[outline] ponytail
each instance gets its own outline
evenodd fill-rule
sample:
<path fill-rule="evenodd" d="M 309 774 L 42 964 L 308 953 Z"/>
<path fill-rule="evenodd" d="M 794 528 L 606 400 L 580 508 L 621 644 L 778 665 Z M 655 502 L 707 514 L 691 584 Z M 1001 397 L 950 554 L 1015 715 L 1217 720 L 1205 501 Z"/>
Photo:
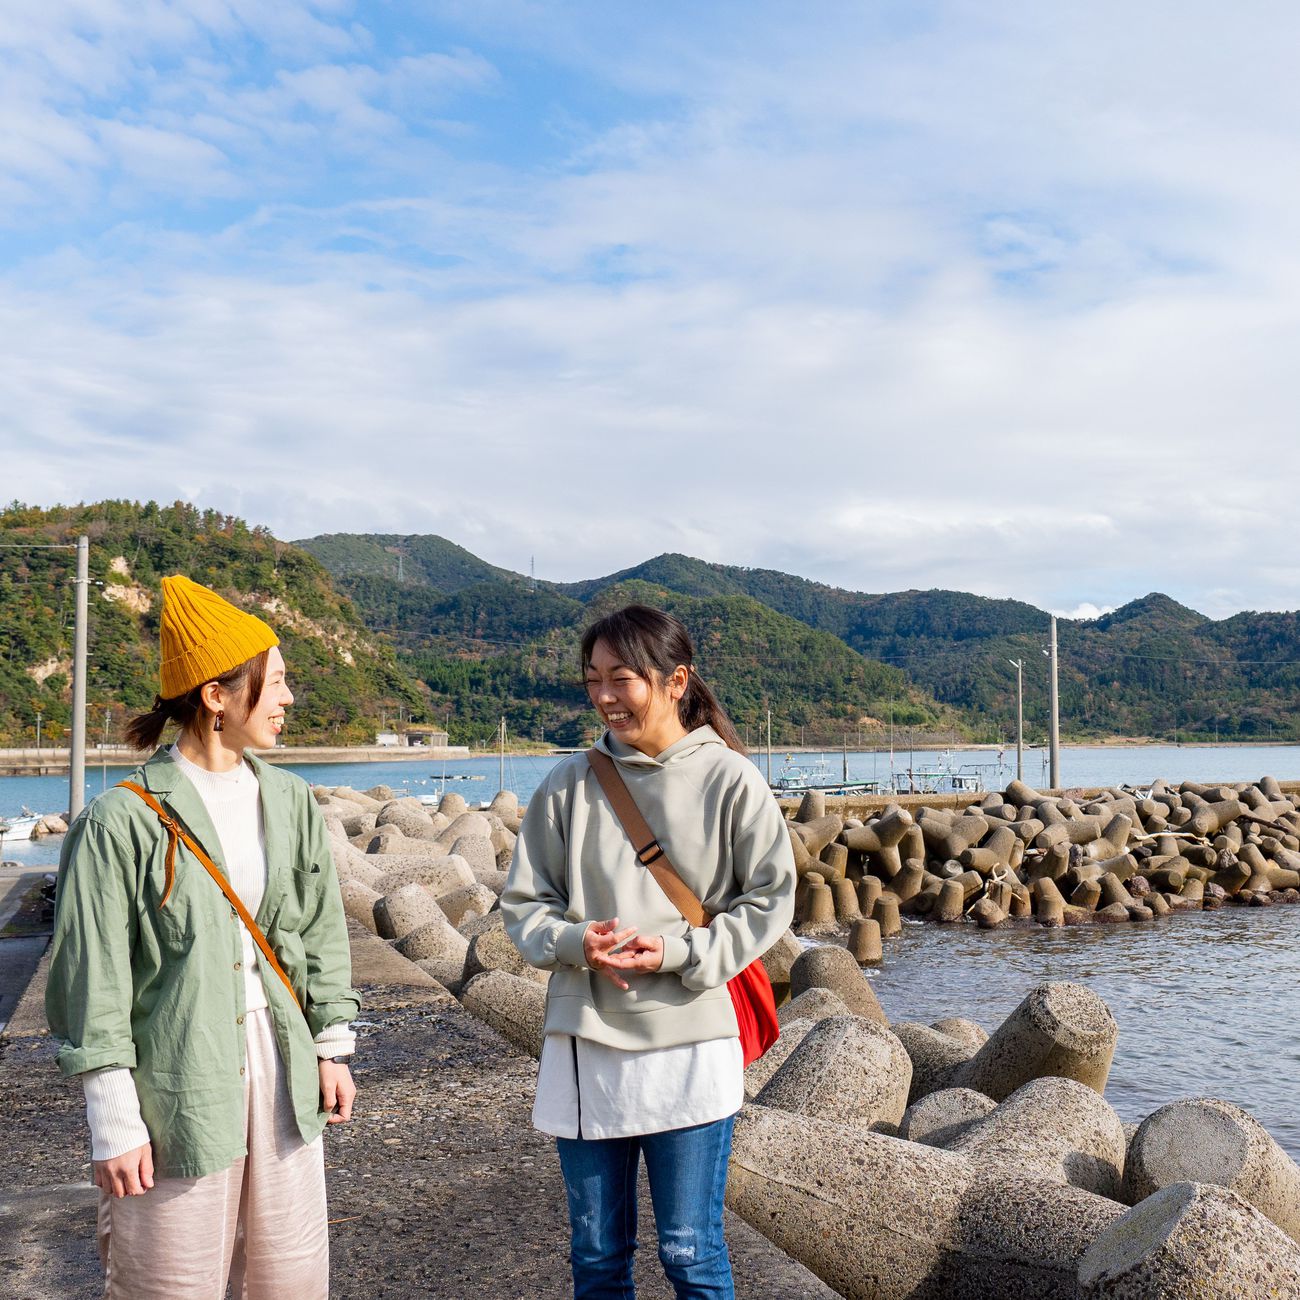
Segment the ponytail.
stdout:
<path fill-rule="evenodd" d="M 688 670 L 687 689 L 678 704 L 678 715 L 683 726 L 689 731 L 705 725 L 711 726 L 728 747 L 743 755 L 747 752 L 727 714 L 710 689 L 693 668 L 694 647 L 685 625 L 671 614 L 641 604 L 632 604 L 603 617 L 586 630 L 581 641 L 581 665 L 585 674 L 597 641 L 603 641 L 619 660 L 643 679 L 658 687 L 680 666 Z"/>
<path fill-rule="evenodd" d="M 175 721 L 182 731 L 192 725 L 197 717 L 200 706 L 197 698 L 199 687 L 185 695 L 166 700 L 156 695 L 151 710 L 132 718 L 127 725 L 125 734 L 128 745 L 138 751 L 152 750 L 156 748 L 167 725 Z"/>
<path fill-rule="evenodd" d="M 743 755 L 747 752 L 731 720 L 708 686 L 694 669 L 690 668 L 686 691 L 678 705 L 679 718 L 688 731 L 704 725 L 710 725 L 731 749 Z"/>

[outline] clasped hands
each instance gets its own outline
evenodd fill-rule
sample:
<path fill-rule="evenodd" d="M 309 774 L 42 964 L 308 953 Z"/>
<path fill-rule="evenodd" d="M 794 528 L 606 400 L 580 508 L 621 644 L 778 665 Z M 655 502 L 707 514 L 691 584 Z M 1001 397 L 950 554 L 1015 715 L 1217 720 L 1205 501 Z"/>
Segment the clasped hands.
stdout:
<path fill-rule="evenodd" d="M 585 933 L 583 944 L 584 958 L 589 969 L 596 971 L 607 978 L 625 992 L 629 987 L 623 973 L 652 973 L 660 969 L 663 959 L 663 936 L 639 936 L 635 926 L 619 929 L 619 917 L 608 920 L 590 923 Z"/>

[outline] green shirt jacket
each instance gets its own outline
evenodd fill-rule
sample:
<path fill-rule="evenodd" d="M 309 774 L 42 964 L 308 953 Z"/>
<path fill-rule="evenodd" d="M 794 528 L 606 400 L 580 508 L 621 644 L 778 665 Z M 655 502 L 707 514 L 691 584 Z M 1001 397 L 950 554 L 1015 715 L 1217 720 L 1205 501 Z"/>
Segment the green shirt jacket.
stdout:
<path fill-rule="evenodd" d="M 220 1171 L 245 1154 L 245 1016 L 241 929 L 236 913 L 195 856 L 178 843 L 172 894 L 163 908 L 168 837 L 155 813 L 133 792 L 114 787 L 95 799 L 69 828 L 61 856 L 46 1010 L 51 1030 L 61 1042 L 57 1060 L 64 1076 L 114 1066 L 132 1069 L 158 1176 L 193 1177 Z M 258 962 L 299 1132 L 306 1142 L 325 1128 L 314 1037 L 329 1026 L 356 1018 L 360 1000 L 352 987 L 346 923 L 327 830 L 307 783 L 245 754 L 259 781 L 267 863 L 267 885 L 256 918 L 305 1009 L 305 1018 L 274 971 Z M 220 842 L 199 794 L 163 748 L 128 778 L 150 791 L 223 868 Z"/>

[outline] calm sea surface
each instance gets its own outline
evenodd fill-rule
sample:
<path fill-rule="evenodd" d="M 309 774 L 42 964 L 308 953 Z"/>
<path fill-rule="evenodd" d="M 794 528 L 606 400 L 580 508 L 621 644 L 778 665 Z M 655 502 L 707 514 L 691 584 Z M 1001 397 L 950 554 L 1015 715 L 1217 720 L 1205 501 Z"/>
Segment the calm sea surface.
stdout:
<path fill-rule="evenodd" d="M 1085 982 L 1106 1000 L 1120 1025 L 1120 1039 L 1106 1095 L 1123 1119 L 1135 1121 L 1174 1098 L 1203 1095 L 1226 1098 L 1255 1114 L 1293 1158 L 1300 1158 L 1300 915 L 1300 906 L 1179 915 L 1141 926 L 986 931 L 908 923 L 899 937 L 886 943 L 885 964 L 870 977 L 889 1017 L 927 1022 L 951 1015 L 967 1016 L 992 1031 L 1035 983 L 1048 979 Z M 1160 776 L 1176 780 L 1300 779 L 1300 746 L 1187 748 L 1162 745 L 1062 749 L 1062 780 L 1067 785 L 1145 784 Z M 419 760 L 290 768 L 312 783 L 368 788 L 380 783 L 415 794 L 429 792 L 446 774 L 483 778 L 445 783 L 472 802 L 490 797 L 498 787 L 498 759 L 485 757 L 447 763 Z M 62 811 L 67 805 L 67 778 L 0 778 L 0 816 L 16 814 L 24 804 L 40 812 Z M 557 759 L 506 759 L 505 783 L 526 801 Z M 3 858 L 37 866 L 57 862 L 59 839 L 3 845 Z M 882 779 L 891 771 L 888 753 L 849 754 L 850 777 Z M 91 767 L 86 774 L 89 798 L 123 773 Z M 1044 786 L 1043 756 L 1034 750 L 1025 756 L 1025 780 Z M 956 755 L 953 761 L 995 766 L 997 751 Z M 934 755 L 917 752 L 912 761 L 917 768 L 932 766 Z M 908 752 L 895 750 L 894 771 L 908 768 Z M 838 774 L 843 760 L 838 752 L 823 756 Z M 1015 772 L 1004 767 L 994 786 L 1003 785 Z M 775 752 L 774 775 L 785 762 L 785 752 Z"/>

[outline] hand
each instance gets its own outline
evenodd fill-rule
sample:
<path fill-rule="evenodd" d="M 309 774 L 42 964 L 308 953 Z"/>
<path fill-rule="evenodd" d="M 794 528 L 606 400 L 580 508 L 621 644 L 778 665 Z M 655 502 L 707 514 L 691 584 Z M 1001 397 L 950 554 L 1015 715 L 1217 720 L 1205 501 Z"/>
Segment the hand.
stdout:
<path fill-rule="evenodd" d="M 619 952 L 608 957 L 609 963 L 622 971 L 629 971 L 637 973 L 652 973 L 658 971 L 662 965 L 664 948 L 662 935 L 634 936 Z"/>
<path fill-rule="evenodd" d="M 629 986 L 616 969 L 620 954 L 611 954 L 612 949 L 632 939 L 636 933 L 635 926 L 619 930 L 619 921 L 617 917 L 610 920 L 590 923 L 584 935 L 583 946 L 584 958 L 589 968 L 603 975 L 625 992 Z"/>
<path fill-rule="evenodd" d="M 320 1087 L 323 1108 L 328 1114 L 328 1124 L 346 1123 L 351 1117 L 353 1104 L 357 1090 L 348 1066 L 321 1059 L 319 1063 Z"/>
<path fill-rule="evenodd" d="M 93 1162 L 93 1181 L 95 1186 L 117 1198 L 142 1195 L 154 1186 L 154 1169 L 151 1142 L 140 1146 L 108 1160 Z"/>

